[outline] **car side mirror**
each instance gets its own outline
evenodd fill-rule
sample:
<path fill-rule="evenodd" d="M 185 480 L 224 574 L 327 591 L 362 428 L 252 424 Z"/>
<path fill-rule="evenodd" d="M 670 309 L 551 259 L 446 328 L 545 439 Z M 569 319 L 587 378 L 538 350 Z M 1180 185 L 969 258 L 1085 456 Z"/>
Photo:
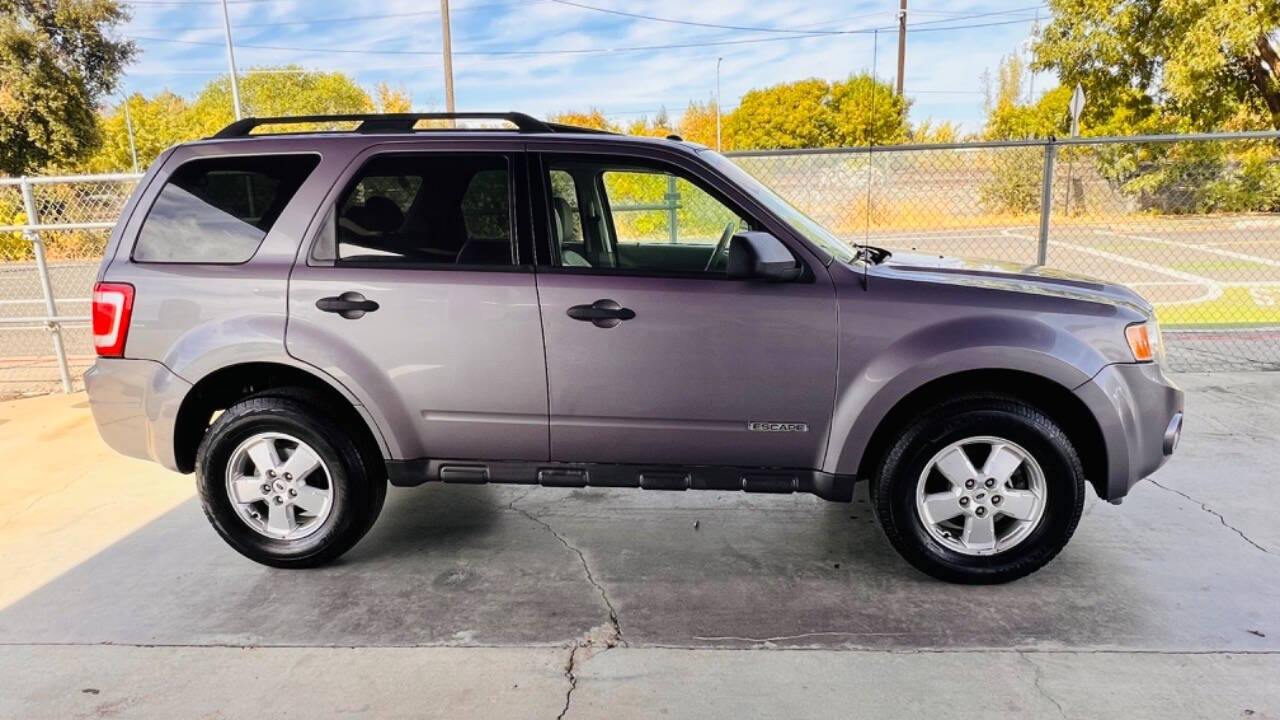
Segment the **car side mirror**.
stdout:
<path fill-rule="evenodd" d="M 755 279 L 776 282 L 786 282 L 798 279 L 802 272 L 802 267 L 785 245 L 771 234 L 761 231 L 744 231 L 736 234 L 731 238 L 726 269 L 727 275 L 732 278 Z"/>

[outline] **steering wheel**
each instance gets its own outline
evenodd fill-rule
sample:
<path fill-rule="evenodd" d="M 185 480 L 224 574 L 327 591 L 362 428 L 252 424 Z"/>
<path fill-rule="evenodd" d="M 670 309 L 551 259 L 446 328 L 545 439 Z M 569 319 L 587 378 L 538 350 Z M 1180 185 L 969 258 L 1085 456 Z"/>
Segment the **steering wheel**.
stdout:
<path fill-rule="evenodd" d="M 737 220 L 727 223 L 721 235 L 715 248 L 709 258 L 704 270 L 710 272 L 721 256 L 726 254 L 729 244 L 738 226 Z"/>

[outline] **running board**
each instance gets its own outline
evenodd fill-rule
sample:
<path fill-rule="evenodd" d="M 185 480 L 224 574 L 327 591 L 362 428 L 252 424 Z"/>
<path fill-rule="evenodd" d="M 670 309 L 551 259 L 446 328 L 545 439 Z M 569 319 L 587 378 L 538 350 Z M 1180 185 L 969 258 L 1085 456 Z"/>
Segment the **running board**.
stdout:
<path fill-rule="evenodd" d="M 644 465 L 589 463 L 585 464 L 508 461 L 434 460 L 386 461 L 390 482 L 394 486 L 409 487 L 437 481 L 449 483 L 474 484 L 494 483 L 540 485 L 550 487 L 612 487 L 657 490 L 716 490 L 767 493 L 810 493 L 828 500 L 851 502 L 854 477 L 814 471 L 773 468 Z"/>

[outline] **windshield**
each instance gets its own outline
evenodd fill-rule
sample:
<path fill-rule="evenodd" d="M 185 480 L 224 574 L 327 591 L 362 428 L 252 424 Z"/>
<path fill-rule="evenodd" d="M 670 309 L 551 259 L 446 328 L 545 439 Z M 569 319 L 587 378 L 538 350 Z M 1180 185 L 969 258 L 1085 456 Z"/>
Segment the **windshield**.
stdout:
<path fill-rule="evenodd" d="M 852 262 L 857 256 L 855 249 L 837 237 L 804 213 L 794 207 L 726 157 L 714 151 L 704 150 L 700 153 L 710 164 L 744 189 L 776 215 L 802 234 L 811 242 L 845 263 Z"/>

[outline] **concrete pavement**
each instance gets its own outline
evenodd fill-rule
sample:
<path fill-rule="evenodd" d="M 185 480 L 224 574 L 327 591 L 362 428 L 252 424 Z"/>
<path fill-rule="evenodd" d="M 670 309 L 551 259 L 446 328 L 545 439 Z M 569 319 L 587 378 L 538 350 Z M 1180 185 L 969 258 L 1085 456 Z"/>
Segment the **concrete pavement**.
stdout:
<path fill-rule="evenodd" d="M 1076 536 L 1058 560 L 1029 578 L 1001 587 L 960 588 L 931 581 L 898 559 L 871 520 L 863 492 L 853 504 L 832 504 L 807 496 L 436 486 L 392 491 L 380 522 L 357 548 L 330 568 L 290 572 L 255 566 L 227 548 L 206 524 L 186 478 L 110 454 L 95 436 L 79 395 L 0 403 L 0 715 L 21 717 L 319 715 L 556 717 L 568 705 L 568 717 L 842 716 L 1003 713 L 1052 717 L 1280 716 L 1280 548 L 1280 524 L 1273 521 L 1280 496 L 1280 373 L 1180 377 L 1189 392 L 1187 434 L 1176 460 L 1117 507 L 1090 500 Z"/>

